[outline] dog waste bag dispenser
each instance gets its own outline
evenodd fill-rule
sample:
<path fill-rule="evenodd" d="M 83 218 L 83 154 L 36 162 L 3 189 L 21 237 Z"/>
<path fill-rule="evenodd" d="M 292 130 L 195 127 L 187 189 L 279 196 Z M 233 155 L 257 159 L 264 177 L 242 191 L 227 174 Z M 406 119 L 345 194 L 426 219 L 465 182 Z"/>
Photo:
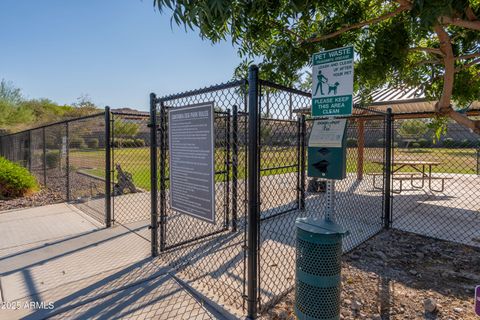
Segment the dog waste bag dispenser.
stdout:
<path fill-rule="evenodd" d="M 330 119 L 326 120 L 315 120 L 313 125 L 308 144 L 308 176 L 313 177 L 337 180 L 345 179 L 346 175 L 346 119 Z"/>

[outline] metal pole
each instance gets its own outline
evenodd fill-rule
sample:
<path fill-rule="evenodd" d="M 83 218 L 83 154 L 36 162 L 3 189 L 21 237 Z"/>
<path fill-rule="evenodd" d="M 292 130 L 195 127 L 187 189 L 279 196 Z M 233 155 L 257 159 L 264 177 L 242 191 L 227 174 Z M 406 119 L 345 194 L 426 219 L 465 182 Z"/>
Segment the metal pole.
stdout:
<path fill-rule="evenodd" d="M 365 138 L 365 120 L 363 119 L 359 119 L 358 124 L 358 130 L 357 157 L 357 180 L 363 180 L 364 162 L 364 156 L 365 150 L 364 152 Z"/>
<path fill-rule="evenodd" d="M 249 69 L 248 83 L 249 87 L 249 119 L 248 160 L 248 200 L 249 204 L 248 217 L 248 240 L 247 244 L 248 248 L 247 263 L 248 267 L 247 284 L 248 289 L 247 300 L 247 315 L 248 319 L 256 319 L 257 315 L 257 296 L 258 290 L 257 286 L 258 248 L 258 215 L 259 211 L 258 194 L 259 188 L 258 184 L 259 174 L 259 167 L 258 140 L 259 136 L 258 117 L 258 66 L 252 65 Z"/>
<path fill-rule="evenodd" d="M 69 202 L 71 198 L 70 185 L 70 174 L 69 155 L 69 141 L 70 143 L 69 136 L 69 122 L 66 122 L 66 192 L 67 202 Z"/>
<path fill-rule="evenodd" d="M 300 185 L 301 177 L 301 129 L 301 118 L 297 116 L 297 151 L 296 149 L 297 157 L 297 208 L 300 209 L 301 207 L 301 189 Z"/>
<path fill-rule="evenodd" d="M 300 210 L 304 210 L 305 208 L 305 186 L 306 178 L 305 174 L 306 164 L 306 143 L 305 139 L 306 135 L 306 122 L 305 115 L 302 114 L 300 117 L 301 133 L 301 137 L 300 142 L 301 140 L 300 149 L 301 153 L 300 158 Z"/>
<path fill-rule="evenodd" d="M 156 97 L 154 93 L 150 93 L 150 154 L 151 188 L 151 227 L 150 225 L 151 233 L 151 253 L 152 257 L 158 256 L 158 216 L 157 171 L 157 132 L 156 109 Z"/>
<path fill-rule="evenodd" d="M 392 113 L 392 109 L 388 107 L 387 111 L 386 122 L 386 131 L 385 154 L 385 166 L 384 195 L 384 226 L 387 230 L 390 228 L 391 218 L 391 178 L 392 156 L 392 119 L 393 121 Z"/>
<path fill-rule="evenodd" d="M 112 202 L 111 195 L 111 162 L 111 116 L 110 107 L 106 106 L 105 109 L 105 200 L 106 222 L 106 227 L 108 228 L 112 226 L 112 211 L 111 200 Z"/>
<path fill-rule="evenodd" d="M 42 137 L 43 143 L 42 147 L 43 155 L 43 170 L 44 186 L 47 187 L 47 166 L 46 161 L 47 163 L 46 156 L 46 136 L 45 127 L 43 127 L 42 132 Z"/>
<path fill-rule="evenodd" d="M 480 175 L 480 148 L 477 148 L 476 153 L 476 171 L 477 175 Z"/>
<path fill-rule="evenodd" d="M 160 250 L 161 252 L 165 251 L 166 247 L 166 222 L 167 224 L 166 215 L 167 204 L 166 201 L 166 163 L 167 141 L 167 131 L 166 123 L 167 119 L 166 108 L 162 101 L 160 104 L 160 168 Z"/>
<path fill-rule="evenodd" d="M 29 130 L 29 144 L 28 161 L 29 171 L 32 172 L 32 152 L 33 148 L 32 143 L 32 130 Z"/>
<path fill-rule="evenodd" d="M 233 104 L 232 113 L 233 111 L 232 124 L 232 231 L 235 232 L 237 231 L 237 214 L 238 208 L 237 204 L 238 198 L 238 106 Z"/>
<path fill-rule="evenodd" d="M 325 215 L 325 219 L 329 221 L 335 221 L 335 180 L 329 179 L 326 184 L 326 198 Z"/>
<path fill-rule="evenodd" d="M 224 138 L 226 143 L 225 176 L 226 174 L 225 197 L 225 202 L 224 206 L 225 214 L 225 228 L 229 229 L 228 228 L 230 223 L 229 217 L 230 195 L 230 152 L 231 148 L 230 143 L 230 132 L 231 128 L 230 121 L 231 113 L 230 109 L 227 108 L 225 137 Z"/>
<path fill-rule="evenodd" d="M 289 93 L 289 117 L 290 121 L 292 119 L 293 111 L 292 95 L 292 93 Z"/>

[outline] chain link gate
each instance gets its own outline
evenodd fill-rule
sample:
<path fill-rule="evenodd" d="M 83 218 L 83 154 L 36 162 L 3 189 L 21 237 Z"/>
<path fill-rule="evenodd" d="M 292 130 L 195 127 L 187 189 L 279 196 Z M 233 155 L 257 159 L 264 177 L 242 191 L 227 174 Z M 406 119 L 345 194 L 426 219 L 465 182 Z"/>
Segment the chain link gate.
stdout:
<path fill-rule="evenodd" d="M 224 112 L 215 111 L 214 121 L 215 143 L 215 200 L 216 222 L 211 224 L 175 211 L 170 206 L 170 194 L 168 191 L 169 187 L 170 175 L 168 132 L 168 112 L 166 112 L 166 107 L 162 104 L 163 111 L 160 112 L 165 116 L 160 119 L 160 135 L 161 147 L 159 151 L 160 163 L 164 165 L 160 172 L 160 194 L 160 232 L 159 236 L 160 246 L 160 251 L 164 251 L 200 240 L 227 231 L 230 224 L 230 215 L 235 216 L 236 212 L 230 212 L 231 208 L 230 198 L 231 178 L 230 144 L 229 140 L 230 134 L 230 111 Z M 190 231 L 187 234 L 185 228 Z"/>
<path fill-rule="evenodd" d="M 180 277 L 188 281 L 190 285 L 204 293 L 209 292 L 214 301 L 224 301 L 238 310 L 244 307 L 246 269 L 245 265 L 246 255 L 245 246 L 246 218 L 246 142 L 245 85 L 243 80 L 177 95 L 158 98 L 151 96 L 151 130 L 152 143 L 151 147 L 152 181 L 152 254 L 158 254 L 177 270 Z M 215 141 L 214 146 L 215 162 L 215 208 L 216 214 L 215 225 L 175 211 L 170 206 L 169 190 L 170 180 L 169 174 L 168 109 L 188 106 L 204 102 L 213 102 L 215 110 L 214 125 Z"/>

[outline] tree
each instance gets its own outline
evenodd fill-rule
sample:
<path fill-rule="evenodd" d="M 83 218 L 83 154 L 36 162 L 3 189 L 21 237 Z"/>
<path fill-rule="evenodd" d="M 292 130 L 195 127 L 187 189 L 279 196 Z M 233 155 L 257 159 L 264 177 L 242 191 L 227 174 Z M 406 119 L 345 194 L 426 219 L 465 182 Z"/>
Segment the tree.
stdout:
<path fill-rule="evenodd" d="M 262 58 L 259 64 L 261 76 L 290 86 L 298 80 L 302 70 L 309 66 L 312 53 L 345 45 L 353 44 L 358 55 L 355 67 L 355 89 L 367 102 L 369 93 L 384 86 L 420 86 L 431 100 L 436 100 L 435 112 L 441 116 L 447 116 L 480 134 L 480 121 L 468 118 L 466 114 L 457 111 L 480 97 L 480 0 L 393 0 L 389 1 L 373 0 L 316 0 L 280 0 L 276 1 L 260 0 L 213 1 L 209 0 L 188 1 L 182 0 L 154 0 L 154 5 L 161 10 L 172 9 L 172 21 L 194 30 L 198 30 L 201 37 L 216 42 L 230 38 L 243 60 L 234 75 L 243 77 L 247 68 L 254 58 Z"/>
<path fill-rule="evenodd" d="M 137 135 L 139 131 L 139 124 L 136 123 L 119 120 L 120 121 L 115 121 L 113 128 L 113 132 L 114 136 L 119 137 L 133 137 Z"/>
<path fill-rule="evenodd" d="M 75 107 L 69 114 L 70 117 L 81 117 L 100 112 L 99 108 L 93 103 L 89 95 L 81 95 L 73 105 Z"/>
<path fill-rule="evenodd" d="M 408 119 L 410 120 L 405 120 L 401 122 L 401 124 L 397 130 L 398 134 L 404 138 L 416 139 L 422 137 L 427 133 L 428 129 L 428 125 L 423 121 L 419 119 Z"/>
<path fill-rule="evenodd" d="M 7 82 L 6 80 L 2 79 L 0 82 L 0 129 L 5 130 L 7 127 L 21 123 L 29 122 L 33 120 L 34 116 L 32 111 L 24 106 L 20 105 L 22 103 L 23 99 L 20 89 L 14 86 L 11 82 Z"/>
<path fill-rule="evenodd" d="M 3 78 L 0 82 L 0 100 L 6 101 L 10 103 L 15 104 L 20 103 L 23 99 L 21 92 L 21 89 L 16 87 L 10 82 L 8 82 L 4 79 Z"/>

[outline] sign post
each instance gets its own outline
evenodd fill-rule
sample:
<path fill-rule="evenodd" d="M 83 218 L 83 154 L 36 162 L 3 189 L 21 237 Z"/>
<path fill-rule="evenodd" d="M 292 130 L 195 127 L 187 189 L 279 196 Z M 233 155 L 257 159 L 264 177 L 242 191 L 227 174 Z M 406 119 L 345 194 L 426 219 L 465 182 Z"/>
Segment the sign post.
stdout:
<path fill-rule="evenodd" d="M 311 116 L 316 117 L 328 117 L 328 120 L 316 120 L 312 129 L 308 151 L 308 176 L 327 179 L 325 218 L 332 221 L 335 211 L 334 204 L 335 180 L 340 180 L 346 178 L 346 119 L 334 119 L 334 117 L 351 115 L 353 110 L 353 72 L 354 50 L 352 45 L 344 47 L 315 53 L 312 58 L 313 69 L 312 74 L 312 99 Z"/>
<path fill-rule="evenodd" d="M 169 146 L 170 168 L 170 199 L 172 209 L 191 216 L 210 222 L 215 223 L 215 193 L 214 144 L 214 107 L 212 102 L 202 104 L 169 109 Z"/>

